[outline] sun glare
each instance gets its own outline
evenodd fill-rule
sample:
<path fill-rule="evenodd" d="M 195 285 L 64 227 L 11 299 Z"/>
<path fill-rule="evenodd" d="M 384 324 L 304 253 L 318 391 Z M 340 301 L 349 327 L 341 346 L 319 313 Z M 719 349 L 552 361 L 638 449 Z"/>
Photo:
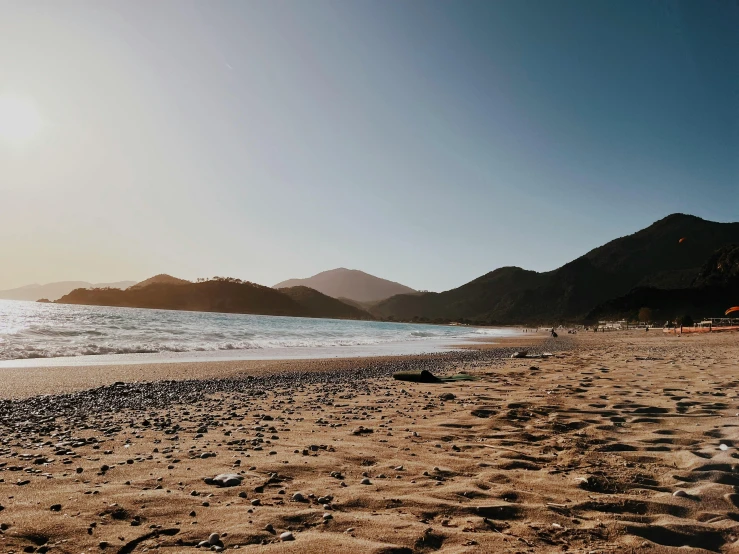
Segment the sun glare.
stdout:
<path fill-rule="evenodd" d="M 41 118 L 33 103 L 25 99 L 18 97 L 0 95 L 0 140 L 15 145 L 19 145 L 28 142 L 34 137 L 41 127 Z"/>

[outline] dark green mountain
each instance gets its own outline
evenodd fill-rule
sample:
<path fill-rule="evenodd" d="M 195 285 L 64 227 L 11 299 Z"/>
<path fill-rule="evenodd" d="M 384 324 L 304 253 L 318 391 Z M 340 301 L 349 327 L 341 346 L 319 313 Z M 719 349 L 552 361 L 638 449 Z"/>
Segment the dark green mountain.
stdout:
<path fill-rule="evenodd" d="M 363 319 L 372 319 L 369 314 L 306 287 L 299 287 L 283 291 L 235 279 L 219 278 L 195 283 L 169 278 L 165 283 L 155 279 L 151 284 L 134 287 L 124 290 L 114 288 L 76 289 L 59 299 L 57 303 L 197 311 L 289 316 Z"/>
<path fill-rule="evenodd" d="M 432 320 L 463 320 L 490 324 L 545 323 L 582 320 L 596 307 L 611 299 L 625 295 L 636 287 L 653 286 L 662 289 L 678 289 L 691 286 L 708 257 L 724 245 L 739 242 L 739 223 L 718 223 L 683 214 L 673 214 L 634 234 L 614 240 L 553 271 L 539 273 L 515 267 L 500 268 L 458 288 L 446 292 L 409 295 L 397 295 L 376 304 L 371 310 L 374 315 L 385 318 Z"/>
<path fill-rule="evenodd" d="M 632 318 L 636 317 L 640 309 L 645 307 L 650 309 L 656 321 L 674 319 L 681 316 L 690 315 L 695 321 L 707 317 L 722 317 L 727 307 L 739 305 L 739 245 L 733 244 L 717 250 L 708 260 L 700 270 L 689 287 L 678 289 L 660 289 L 652 287 L 638 287 L 623 296 L 608 301 L 595 308 L 588 316 L 588 320 Z"/>

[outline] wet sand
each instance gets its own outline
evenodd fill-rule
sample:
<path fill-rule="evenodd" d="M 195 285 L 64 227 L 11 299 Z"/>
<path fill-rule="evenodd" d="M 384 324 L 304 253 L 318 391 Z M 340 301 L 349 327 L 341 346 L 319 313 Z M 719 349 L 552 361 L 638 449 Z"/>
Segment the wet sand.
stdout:
<path fill-rule="evenodd" d="M 147 366 L 87 367 L 79 377 L 66 368 L 31 376 L 2 374 L 2 397 L 20 399 L 0 401 L 0 552 L 192 552 L 214 532 L 221 535 L 211 548 L 255 552 L 576 552 L 733 552 L 739 533 L 739 388 L 739 333 L 676 337 L 654 332 L 619 332 L 606 334 L 561 335 L 557 340 L 524 338 L 531 353 L 553 352 L 552 358 L 510 359 L 515 343 L 446 354 L 401 358 Z M 465 371 L 480 377 L 479 381 L 436 384 L 401 383 L 390 378 L 393 371 L 424 368 L 444 375 Z M 218 487 L 202 480 L 222 473 L 235 474 L 236 486 Z M 34 395 L 62 391 L 70 393 L 43 397 Z"/>
<path fill-rule="evenodd" d="M 131 363 L 112 365 L 50 366 L 36 367 L 0 367 L 0 399 L 20 399 L 45 394 L 69 393 L 112 384 L 116 382 L 152 382 L 166 380 L 185 380 L 231 378 L 266 375 L 298 371 L 314 372 L 333 371 L 366 365 L 372 360 L 384 361 L 418 359 L 438 360 L 448 358 L 443 354 L 428 355 L 390 356 L 292 360 L 255 360 L 199 361 L 172 363 Z M 485 338 L 448 346 L 455 349 L 478 350 L 495 348 L 524 347 L 538 343 L 547 335 L 542 333 L 512 337 Z"/>

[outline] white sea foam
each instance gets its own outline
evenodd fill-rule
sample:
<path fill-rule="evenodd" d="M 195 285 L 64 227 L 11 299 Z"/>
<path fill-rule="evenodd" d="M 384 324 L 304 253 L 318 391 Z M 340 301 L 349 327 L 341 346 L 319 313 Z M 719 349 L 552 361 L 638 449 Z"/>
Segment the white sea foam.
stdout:
<path fill-rule="evenodd" d="M 248 315 L 46 304 L 0 300 L 0 360 L 15 360 L 83 356 L 100 356 L 122 354 L 150 354 L 196 352 L 251 351 L 283 351 L 287 349 L 330 349 L 408 343 L 422 344 L 426 341 L 450 340 L 450 344 L 459 339 L 486 336 L 503 336 L 512 334 L 513 330 L 454 326 L 263 316 Z"/>

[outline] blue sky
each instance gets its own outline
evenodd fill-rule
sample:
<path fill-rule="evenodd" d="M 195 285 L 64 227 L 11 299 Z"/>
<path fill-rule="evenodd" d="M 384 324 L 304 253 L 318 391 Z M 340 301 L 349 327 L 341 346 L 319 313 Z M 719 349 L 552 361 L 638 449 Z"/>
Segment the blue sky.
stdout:
<path fill-rule="evenodd" d="M 195 2 L 5 2 L 0 27 L 0 98 L 21 98 L 42 122 L 32 138 L 11 133 L 0 144 L 0 288 L 67 279 L 102 281 L 145 278 L 160 271 L 187 278 L 227 274 L 268 285 L 340 266 L 361 269 L 420 289 L 447 290 L 505 264 L 548 271 L 609 240 L 635 231 L 675 211 L 720 221 L 739 221 L 739 6 L 736 2 L 551 1 L 275 1 Z"/>

